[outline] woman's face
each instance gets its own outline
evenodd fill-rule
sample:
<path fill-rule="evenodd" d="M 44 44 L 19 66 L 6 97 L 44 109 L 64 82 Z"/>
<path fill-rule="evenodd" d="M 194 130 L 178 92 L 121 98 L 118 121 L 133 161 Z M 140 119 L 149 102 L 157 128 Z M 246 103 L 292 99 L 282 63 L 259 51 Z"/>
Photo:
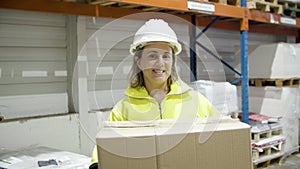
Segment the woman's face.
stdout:
<path fill-rule="evenodd" d="M 144 47 L 141 58 L 137 60 L 137 64 L 138 66 L 142 71 L 144 76 L 144 80 L 150 84 L 155 85 L 162 85 L 167 82 L 168 77 L 171 75 L 171 70 L 173 61 L 172 56 L 172 49 L 168 44 L 164 43 L 154 43 L 148 45 Z"/>

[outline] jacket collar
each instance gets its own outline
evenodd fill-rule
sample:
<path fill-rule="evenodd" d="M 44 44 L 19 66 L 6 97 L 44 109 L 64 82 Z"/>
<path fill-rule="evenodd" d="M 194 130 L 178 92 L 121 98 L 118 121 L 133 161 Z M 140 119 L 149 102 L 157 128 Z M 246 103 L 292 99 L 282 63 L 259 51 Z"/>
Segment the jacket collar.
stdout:
<path fill-rule="evenodd" d="M 191 90 L 192 88 L 187 85 L 187 84 L 180 80 L 179 81 L 173 82 L 170 87 L 171 90 L 170 91 L 167 95 L 180 95 Z M 145 86 L 136 88 L 128 87 L 125 91 L 125 95 L 129 96 L 127 97 L 142 98 L 150 98 L 150 96 L 147 91 L 145 87 L 143 87 Z"/>

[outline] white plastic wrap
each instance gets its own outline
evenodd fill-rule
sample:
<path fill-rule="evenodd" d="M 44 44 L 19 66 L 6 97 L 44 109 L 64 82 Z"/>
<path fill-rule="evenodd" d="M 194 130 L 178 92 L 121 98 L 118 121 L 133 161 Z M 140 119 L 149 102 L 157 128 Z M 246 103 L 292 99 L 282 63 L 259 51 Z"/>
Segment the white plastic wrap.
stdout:
<path fill-rule="evenodd" d="M 300 78 L 300 65 L 299 67 L 300 59 L 300 44 L 284 43 L 273 43 L 271 44 L 265 44 L 257 46 L 253 51 L 249 53 L 249 58 L 248 56 L 249 64 L 249 73 L 248 77 L 251 78 L 281 79 L 294 78 Z M 237 63 L 236 69 L 240 70 L 240 63 L 237 59 Z"/>
<path fill-rule="evenodd" d="M 44 147 L 28 147 L 30 148 L 23 149 L 19 151 L 8 152 L 2 153 L 4 152 L 0 152 L 0 168 L 17 169 L 41 169 L 39 168 L 48 169 L 52 169 L 56 168 L 63 169 L 87 169 L 90 163 L 91 159 L 91 158 L 83 155 L 65 151 Z M 58 165 L 53 165 L 53 164 L 41 167 L 39 167 L 38 162 L 39 161 L 48 161 L 50 160 L 54 160 L 57 164 Z"/>
<path fill-rule="evenodd" d="M 193 89 L 199 92 L 205 96 L 222 114 L 226 115 L 230 115 L 233 113 L 237 113 L 238 109 L 237 96 L 237 89 L 235 85 L 231 85 L 230 83 L 226 82 L 217 82 L 201 80 L 197 80 L 199 81 L 192 82 L 190 85 Z"/>

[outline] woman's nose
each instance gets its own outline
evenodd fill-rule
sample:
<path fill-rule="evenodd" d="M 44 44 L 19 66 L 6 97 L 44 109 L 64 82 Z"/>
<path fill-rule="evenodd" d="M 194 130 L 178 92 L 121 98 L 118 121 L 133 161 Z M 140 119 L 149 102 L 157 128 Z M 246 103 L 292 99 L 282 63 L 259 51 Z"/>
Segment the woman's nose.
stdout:
<path fill-rule="evenodd" d="M 162 66 L 164 63 L 163 57 L 160 55 L 157 59 L 157 60 L 156 64 L 160 66 Z"/>

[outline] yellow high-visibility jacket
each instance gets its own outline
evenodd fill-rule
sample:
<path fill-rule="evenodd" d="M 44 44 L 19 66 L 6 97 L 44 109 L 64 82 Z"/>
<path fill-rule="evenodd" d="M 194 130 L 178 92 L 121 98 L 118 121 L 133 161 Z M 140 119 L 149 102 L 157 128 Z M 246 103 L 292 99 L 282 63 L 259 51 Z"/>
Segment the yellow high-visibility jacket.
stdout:
<path fill-rule="evenodd" d="M 188 118 L 207 117 L 212 116 L 219 115 L 219 113 L 203 95 L 198 92 L 194 90 L 182 81 L 178 81 L 173 83 L 170 87 L 170 91 L 162 101 L 160 104 L 153 98 L 149 95 L 145 87 L 135 88 L 128 87 L 125 92 L 126 97 L 117 103 L 113 109 L 107 121 L 111 121 L 152 120 L 159 119 L 182 118 Z M 95 147 L 92 156 L 92 164 L 98 161 L 98 156 L 96 146 Z"/>

